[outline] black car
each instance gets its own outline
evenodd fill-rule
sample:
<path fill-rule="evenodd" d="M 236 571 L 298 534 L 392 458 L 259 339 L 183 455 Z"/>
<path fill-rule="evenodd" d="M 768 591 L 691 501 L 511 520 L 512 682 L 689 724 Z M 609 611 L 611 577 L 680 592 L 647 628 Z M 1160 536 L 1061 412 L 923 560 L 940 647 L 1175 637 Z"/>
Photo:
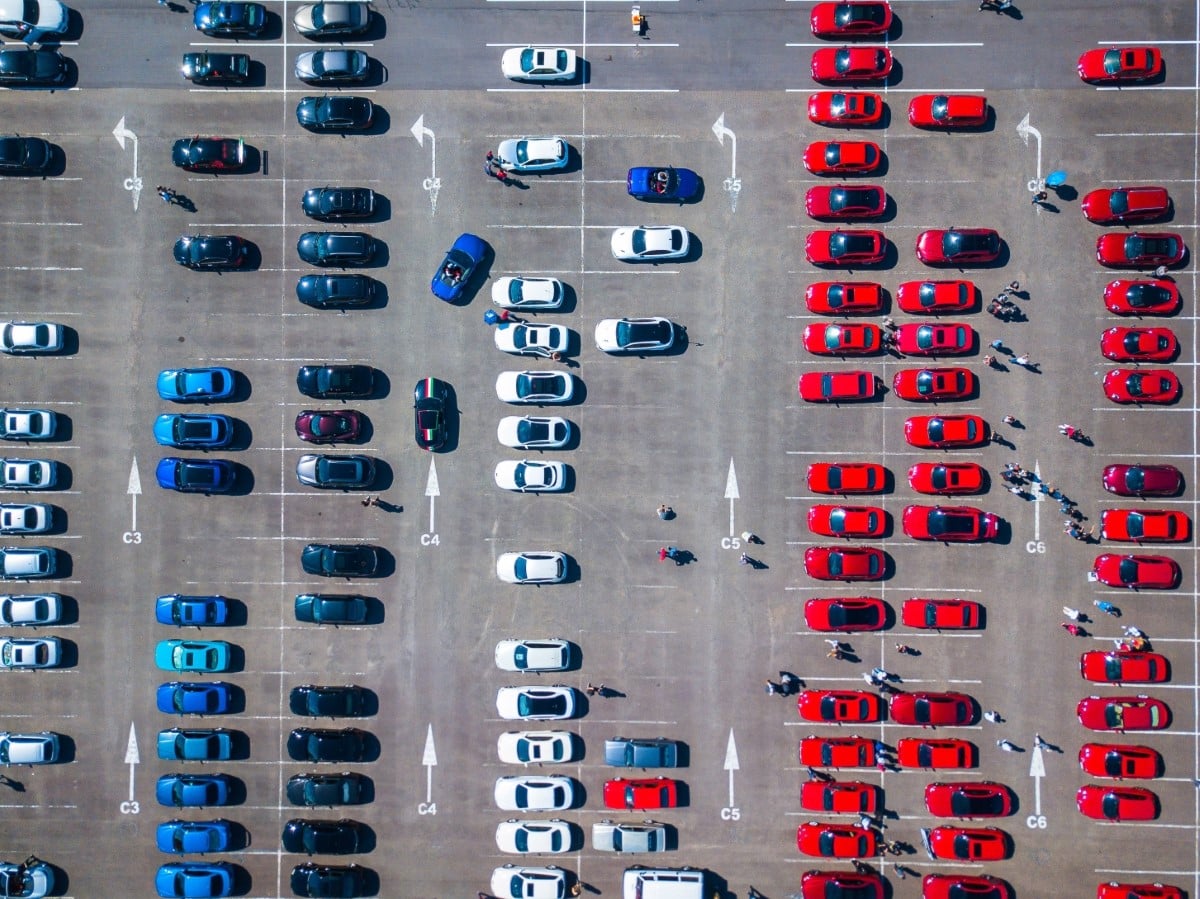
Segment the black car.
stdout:
<path fill-rule="evenodd" d="M 175 141 L 172 148 L 172 161 L 174 165 L 188 171 L 215 173 L 240 170 L 245 165 L 245 148 L 243 139 L 217 137 L 196 137 L 182 138 Z"/>
<path fill-rule="evenodd" d="M 331 820 L 292 819 L 287 821 L 282 833 L 282 844 L 285 850 L 291 852 L 303 852 L 309 854 L 352 854 L 358 852 L 365 831 L 362 823 L 349 819 Z"/>
<path fill-rule="evenodd" d="M 366 797 L 366 782 L 364 776 L 354 773 L 344 772 L 339 774 L 303 773 L 292 776 L 286 784 L 286 795 L 289 802 L 294 805 L 307 807 L 324 806 L 354 805 L 362 803 Z"/>
<path fill-rule="evenodd" d="M 289 735 L 287 742 L 287 752 L 294 761 L 320 762 L 358 762 L 363 759 L 365 752 L 365 732 L 354 728 L 332 729 L 320 729 L 303 727 L 294 729 Z"/>
<path fill-rule="evenodd" d="M 304 485 L 318 488 L 339 489 L 347 490 L 368 488 L 374 481 L 376 472 L 374 460 L 368 456 L 357 454 L 304 454 L 297 462 L 296 475 L 299 482 Z"/>
<path fill-rule="evenodd" d="M 435 378 L 424 378 L 415 385 L 414 392 L 414 426 L 416 443 L 423 449 L 434 450 L 443 446 L 446 439 L 446 419 L 447 405 L 451 392 L 450 385 Z"/>
<path fill-rule="evenodd" d="M 349 218 L 365 218 L 375 214 L 376 200 L 374 191 L 368 188 L 356 187 L 324 187 L 307 189 L 302 198 L 302 208 L 305 214 L 313 218 L 335 220 Z"/>
<path fill-rule="evenodd" d="M 243 239 L 235 235 L 186 235 L 180 237 L 174 245 L 174 259 L 179 264 L 197 270 L 237 269 L 246 263 L 247 255 L 247 244 Z"/>
<path fill-rule="evenodd" d="M 50 85 L 64 83 L 68 73 L 68 62 L 58 50 L 43 48 L 39 49 L 0 49 L 0 84 L 9 85 Z"/>
<path fill-rule="evenodd" d="M 297 376 L 297 387 L 302 394 L 316 398 L 365 398 L 372 394 L 374 387 L 374 371 L 370 366 L 354 365 L 309 365 L 299 368 Z"/>
<path fill-rule="evenodd" d="M 355 717 L 363 715 L 365 710 L 365 692 L 362 687 L 354 685 L 336 686 L 302 685 L 292 689 L 289 698 L 289 707 L 293 714 L 312 717 Z"/>
<path fill-rule="evenodd" d="M 194 27 L 206 35 L 220 37 L 259 37 L 265 28 L 268 14 L 264 6 L 255 2 L 200 2 L 194 10 Z"/>
<path fill-rule="evenodd" d="M 39 174 L 44 172 L 52 165 L 54 152 L 51 144 L 40 138 L 11 135 L 0 137 L 0 173 L 11 174 Z"/>
<path fill-rule="evenodd" d="M 305 232 L 300 237 L 296 248 L 301 259 L 310 264 L 324 266 L 335 266 L 362 265 L 370 263 L 377 251 L 376 241 L 368 234 L 360 232 Z"/>
<path fill-rule="evenodd" d="M 321 865 L 311 862 L 293 867 L 291 874 L 291 889 L 294 895 L 311 899 L 351 899 L 365 895 L 366 879 L 362 869 L 357 865 L 352 864 L 347 866 L 331 865 Z"/>
<path fill-rule="evenodd" d="M 380 283 L 368 276 L 359 274 L 312 274 L 304 276 L 298 281 L 296 289 L 297 297 L 300 302 L 316 308 L 331 308 L 338 309 L 366 306 L 374 303 Z"/>
<path fill-rule="evenodd" d="M 318 97 L 303 97 L 297 106 L 296 115 L 300 125 L 311 130 L 324 131 L 356 131 L 367 130 L 373 124 L 374 106 L 368 98 L 343 95 Z"/>
<path fill-rule="evenodd" d="M 294 599 L 294 613 L 297 621 L 320 624 L 360 624 L 366 621 L 368 609 L 366 597 L 355 595 L 329 594 L 299 594 Z"/>
<path fill-rule="evenodd" d="M 360 544 L 315 544 L 307 544 L 302 551 L 301 563 L 306 573 L 328 577 L 371 577 L 377 572 L 379 565 L 378 550 L 372 546 Z"/>
<path fill-rule="evenodd" d="M 250 58 L 248 54 L 201 51 L 184 53 L 182 57 L 181 70 L 183 77 L 197 84 L 242 84 L 249 80 Z"/>

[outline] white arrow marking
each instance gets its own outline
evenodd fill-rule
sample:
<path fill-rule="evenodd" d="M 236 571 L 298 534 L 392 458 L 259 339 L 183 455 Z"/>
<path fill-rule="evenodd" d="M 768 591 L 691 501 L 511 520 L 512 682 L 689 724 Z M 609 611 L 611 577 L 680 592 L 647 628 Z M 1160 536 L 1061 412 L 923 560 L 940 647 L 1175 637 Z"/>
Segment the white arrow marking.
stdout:
<path fill-rule="evenodd" d="M 133 801 L 135 797 L 135 771 L 136 765 L 140 763 L 139 753 L 134 724 L 131 722 L 124 763 L 130 765 L 129 778 L 129 801 Z"/>
<path fill-rule="evenodd" d="M 1042 137 L 1039 130 L 1029 124 L 1029 115 L 1028 112 L 1015 129 L 1022 138 L 1027 147 L 1030 135 L 1035 136 L 1037 143 L 1037 164 L 1035 181 L 1029 184 L 1030 191 L 1035 192 L 1041 189 L 1043 183 L 1041 174 L 1042 158 Z"/>
<path fill-rule="evenodd" d="M 125 142 L 127 138 L 133 142 L 133 173 L 131 177 L 125 179 L 123 185 L 125 189 L 132 192 L 135 212 L 137 210 L 140 193 L 143 187 L 141 178 L 138 173 L 138 140 L 136 134 L 127 128 L 125 124 L 125 118 L 123 115 L 114 128 L 112 133 L 123 150 L 125 149 Z"/>
<path fill-rule="evenodd" d="M 424 147 L 424 137 L 429 136 L 431 144 L 431 176 L 423 180 L 422 186 L 429 192 L 431 204 L 431 215 L 436 213 L 437 194 L 440 187 L 440 180 L 436 174 L 436 138 L 435 133 L 424 125 L 422 113 L 411 127 L 410 131 L 420 146 Z"/>
<path fill-rule="evenodd" d="M 435 533 L 435 507 L 436 499 L 440 494 L 440 489 L 435 464 L 435 460 L 431 457 L 431 463 L 425 491 L 425 495 L 430 498 L 429 517 L 429 524 L 428 533 Z"/>
<path fill-rule="evenodd" d="M 137 531 L 137 512 L 136 508 L 137 498 L 142 492 L 136 458 L 133 459 L 127 490 L 127 494 L 131 496 L 131 531 Z"/>
<path fill-rule="evenodd" d="M 436 754 L 431 724 L 429 724 L 422 759 L 422 765 L 426 767 L 427 771 L 427 790 L 426 803 L 432 802 L 432 768 L 438 764 Z"/>
<path fill-rule="evenodd" d="M 1046 495 L 1042 493 L 1039 488 L 1035 496 L 1035 528 L 1034 541 L 1040 541 L 1040 505 L 1044 500 Z M 1037 477 L 1037 483 L 1041 483 L 1039 463 L 1035 459 L 1035 465 L 1034 472 Z"/>
<path fill-rule="evenodd" d="M 1031 759 L 1030 775 L 1035 781 L 1035 815 L 1041 816 L 1041 798 L 1040 787 L 1041 779 L 1046 776 L 1043 760 L 1043 755 L 1041 747 L 1035 744 Z"/>
<path fill-rule="evenodd" d="M 731 538 L 735 535 L 735 501 L 739 498 L 739 493 L 733 459 L 731 458 L 728 471 L 724 497 L 730 501 L 729 528 L 729 534 Z"/>
<path fill-rule="evenodd" d="M 724 125 L 724 112 L 718 118 L 711 127 L 714 134 L 723 147 L 726 135 L 731 139 L 731 175 L 723 183 L 723 187 L 730 195 L 732 211 L 736 211 L 736 202 L 741 189 L 741 181 L 736 175 L 736 134 Z"/>
<path fill-rule="evenodd" d="M 740 769 L 733 731 L 731 727 L 729 734 L 724 764 L 724 769 L 729 772 L 729 794 L 728 807 L 732 808 L 735 804 L 734 798 L 734 772 Z"/>

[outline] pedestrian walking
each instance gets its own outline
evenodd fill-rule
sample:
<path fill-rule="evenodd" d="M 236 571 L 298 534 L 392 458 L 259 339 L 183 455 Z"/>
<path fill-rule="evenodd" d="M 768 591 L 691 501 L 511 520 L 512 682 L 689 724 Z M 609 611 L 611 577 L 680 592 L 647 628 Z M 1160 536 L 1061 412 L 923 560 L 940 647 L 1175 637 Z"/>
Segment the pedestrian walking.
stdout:
<path fill-rule="evenodd" d="M 825 638 L 825 642 L 834 648 L 839 649 L 842 647 L 841 641 L 831 638 Z"/>
<path fill-rule="evenodd" d="M 893 318 L 885 315 L 882 321 L 883 327 L 891 331 L 897 330 L 898 328 Z"/>
<path fill-rule="evenodd" d="M 748 886 L 748 895 L 747 899 L 766 899 L 766 897 L 760 892 L 756 890 L 753 886 Z"/>
<path fill-rule="evenodd" d="M 1073 623 L 1061 622 L 1060 626 L 1070 634 L 1073 636 L 1087 636 L 1086 631 L 1078 625 Z"/>
<path fill-rule="evenodd" d="M 793 673 L 785 671 L 779 671 L 780 683 L 788 695 L 797 692 L 803 685 L 803 681 Z"/>
<path fill-rule="evenodd" d="M 1010 485 L 1007 489 L 1014 495 L 1020 497 L 1024 497 L 1026 494 L 1022 487 L 1018 485 Z"/>
<path fill-rule="evenodd" d="M 743 565 L 751 565 L 751 559 L 747 554 L 743 552 L 740 556 L 739 563 Z"/>
<path fill-rule="evenodd" d="M 856 873 L 863 874 L 871 873 L 870 867 L 860 860 L 854 858 L 851 862 Z M 1200 781 L 1196 784 L 1200 787 Z"/>
<path fill-rule="evenodd" d="M 1004 751 L 1011 752 L 1016 751 L 1017 749 L 1016 745 L 1007 739 L 998 739 L 995 744 Z"/>
<path fill-rule="evenodd" d="M 1039 733 L 1035 733 L 1034 738 L 1034 744 L 1036 748 L 1040 749 L 1044 749 L 1049 746 Z"/>
<path fill-rule="evenodd" d="M 660 562 L 668 558 L 669 553 L 666 547 L 660 547 L 658 551 L 658 557 Z"/>
<path fill-rule="evenodd" d="M 1031 201 L 1034 206 L 1042 203 L 1048 199 L 1048 191 L 1042 190 L 1034 194 Z"/>
<path fill-rule="evenodd" d="M 1001 723 L 1002 720 L 998 710 L 988 710 L 983 713 L 983 718 L 991 723 Z"/>
<path fill-rule="evenodd" d="M 1120 617 L 1120 609 L 1110 602 L 1096 599 L 1098 600 L 1093 600 L 1093 604 L 1101 611 L 1115 617 Z"/>
<path fill-rule="evenodd" d="M 877 685 L 877 681 L 870 672 L 862 672 L 861 676 L 868 685 L 875 686 Z"/>
<path fill-rule="evenodd" d="M 992 367 L 995 360 L 993 356 L 989 354 L 985 354 L 982 360 L 984 364 L 989 367 Z"/>
<path fill-rule="evenodd" d="M 907 875 L 905 867 L 900 865 L 896 865 L 894 869 L 896 874 L 900 880 L 906 879 Z"/>
<path fill-rule="evenodd" d="M 1006 415 L 1002 418 L 1003 423 L 1010 425 L 1015 425 L 1019 423 L 1015 416 L 1010 414 Z"/>
<path fill-rule="evenodd" d="M 758 537 L 753 533 L 749 531 L 743 531 L 741 534 L 741 539 L 748 544 L 757 544 L 760 542 Z"/>
<path fill-rule="evenodd" d="M 1031 357 L 1027 354 L 1020 354 L 1022 355 L 1012 356 L 1009 360 L 1012 364 L 1026 367 L 1031 364 Z"/>
<path fill-rule="evenodd" d="M 869 830 L 874 828 L 875 824 L 875 819 L 871 816 L 865 813 L 860 815 L 858 826 L 863 829 Z"/>
<path fill-rule="evenodd" d="M 874 750 L 878 756 L 886 756 L 891 754 L 892 750 L 887 744 L 879 740 L 872 740 Z"/>
<path fill-rule="evenodd" d="M 995 350 L 1001 351 L 1003 346 L 1003 342 L 1001 339 L 997 339 L 990 342 L 990 347 Z"/>
<path fill-rule="evenodd" d="M 1005 290 L 1006 294 L 1016 294 L 1020 289 L 1020 282 L 1017 280 L 1012 280 L 1007 286 Z"/>
<path fill-rule="evenodd" d="M 776 694 L 783 695 L 783 689 L 781 685 L 775 683 L 768 679 L 765 682 L 765 692 L 769 695 L 774 695 Z"/>
<path fill-rule="evenodd" d="M 666 549 L 666 558 L 668 558 L 679 563 L 679 551 L 677 547 L 669 546 Z"/>
<path fill-rule="evenodd" d="M 673 509 L 665 504 L 661 504 L 658 508 L 657 513 L 659 518 L 663 520 L 669 520 L 674 514 Z"/>
<path fill-rule="evenodd" d="M 1122 632 L 1128 637 L 1146 637 L 1145 633 L 1135 626 L 1130 625 L 1122 627 Z"/>
<path fill-rule="evenodd" d="M 1080 621 L 1082 616 L 1078 609 L 1067 606 L 1062 606 L 1062 613 L 1069 618 L 1076 621 Z"/>
<path fill-rule="evenodd" d="M 873 668 L 870 673 L 873 678 L 878 681 L 886 681 L 892 679 L 892 675 L 883 668 L 878 666 Z"/>
<path fill-rule="evenodd" d="M 586 694 L 590 696 L 597 695 L 599 688 L 590 682 L 585 689 Z"/>
<path fill-rule="evenodd" d="M 831 658 L 835 660 L 841 660 L 844 656 L 843 650 L 840 647 L 836 646 L 827 651 L 827 658 Z"/>
<path fill-rule="evenodd" d="M 1152 274 L 1154 278 L 1164 278 L 1167 276 L 1169 268 L 1164 264 L 1155 268 Z"/>
<path fill-rule="evenodd" d="M 901 654 L 907 655 L 911 652 L 911 648 L 907 645 L 902 643 L 895 643 L 895 651 Z"/>
<path fill-rule="evenodd" d="M 369 507 L 371 504 L 370 498 L 368 497 L 361 500 L 361 505 L 364 507 Z"/>

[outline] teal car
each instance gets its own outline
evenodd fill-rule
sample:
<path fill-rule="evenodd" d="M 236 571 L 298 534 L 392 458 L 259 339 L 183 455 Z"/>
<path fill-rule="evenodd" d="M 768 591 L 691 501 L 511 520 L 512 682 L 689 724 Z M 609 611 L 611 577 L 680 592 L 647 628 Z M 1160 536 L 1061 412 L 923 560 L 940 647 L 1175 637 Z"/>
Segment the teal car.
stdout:
<path fill-rule="evenodd" d="M 166 640 L 158 643 L 155 652 L 155 662 L 160 669 L 171 671 L 211 673 L 228 671 L 230 663 L 230 644 L 223 641 L 200 641 Z"/>

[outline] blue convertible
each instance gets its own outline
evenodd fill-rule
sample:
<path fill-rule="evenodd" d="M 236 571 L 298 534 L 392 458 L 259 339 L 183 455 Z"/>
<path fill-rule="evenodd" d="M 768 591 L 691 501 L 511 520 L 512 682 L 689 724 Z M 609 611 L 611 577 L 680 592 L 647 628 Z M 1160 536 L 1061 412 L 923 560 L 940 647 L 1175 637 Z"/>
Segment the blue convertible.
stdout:
<path fill-rule="evenodd" d="M 448 252 L 432 278 L 431 289 L 434 295 L 446 301 L 455 301 L 461 298 L 467 287 L 475 270 L 487 257 L 488 245 L 480 238 L 472 234 L 464 233 L 458 237 Z"/>
<path fill-rule="evenodd" d="M 234 373 L 230 369 L 222 367 L 212 368 L 170 369 L 161 371 L 157 378 L 157 388 L 160 398 L 177 402 L 208 402 L 226 400 L 232 396 L 235 385 Z"/>
<path fill-rule="evenodd" d="M 630 169 L 627 175 L 627 190 L 630 196 L 643 200 L 665 200 L 683 203 L 692 200 L 698 195 L 701 184 L 699 176 L 692 170 L 684 168 L 662 167 L 636 167 Z"/>

